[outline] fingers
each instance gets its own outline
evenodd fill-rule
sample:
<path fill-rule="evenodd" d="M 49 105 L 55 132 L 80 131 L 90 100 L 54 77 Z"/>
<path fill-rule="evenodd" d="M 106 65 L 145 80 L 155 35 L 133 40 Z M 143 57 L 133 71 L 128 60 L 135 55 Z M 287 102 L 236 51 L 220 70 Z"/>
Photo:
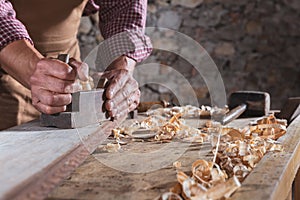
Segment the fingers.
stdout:
<path fill-rule="evenodd" d="M 72 100 L 71 94 L 64 94 L 54 93 L 43 89 L 37 88 L 32 88 L 32 92 L 33 91 L 40 94 L 38 100 L 42 102 L 43 102 L 43 104 L 51 106 L 62 106 L 70 104 Z M 35 91 L 36 90 L 38 91 Z"/>
<path fill-rule="evenodd" d="M 138 90 L 136 91 L 135 91 L 127 98 L 117 104 L 109 110 L 109 115 L 118 118 L 124 111 L 126 114 L 128 113 L 136 108 L 139 103 L 140 95 L 140 91 Z"/>
<path fill-rule="evenodd" d="M 38 103 L 33 103 L 33 106 L 38 110 L 43 113 L 48 114 L 53 114 L 61 112 L 64 112 L 66 110 L 66 106 L 56 107 L 46 105 L 39 101 L 36 102 Z"/>
<path fill-rule="evenodd" d="M 109 72 L 111 73 L 104 73 L 103 77 L 108 78 L 110 83 L 106 89 L 106 90 L 105 94 L 107 99 L 111 99 L 115 97 L 115 96 L 119 91 L 124 89 L 125 84 L 127 83 L 129 79 L 133 79 L 130 73 L 126 70 L 113 70 Z M 128 91 L 123 91 L 126 93 L 126 92 L 128 93 Z M 126 96 L 128 96 L 128 94 L 126 94 Z"/>
<path fill-rule="evenodd" d="M 114 97 L 113 100 L 107 100 L 105 103 L 106 109 L 108 113 L 109 116 L 113 117 L 118 119 L 125 114 L 126 115 L 131 111 L 132 111 L 138 106 L 140 99 L 140 90 L 139 89 L 135 90 L 130 94 L 126 97 L 119 98 L 116 102 Z"/>
<path fill-rule="evenodd" d="M 81 81 L 88 81 L 89 75 L 89 68 L 87 64 L 83 62 L 78 61 L 73 58 L 70 58 L 69 63 L 69 65 L 73 67 L 75 69 L 76 69 L 78 76 Z"/>
<path fill-rule="evenodd" d="M 136 108 L 139 103 L 140 99 L 140 92 L 137 81 L 132 77 L 132 73 L 127 70 L 123 69 L 116 69 L 108 71 L 102 73 L 92 75 L 94 79 L 99 81 L 105 78 L 108 79 L 107 83 L 105 84 L 104 99 L 105 101 L 103 107 L 106 112 L 106 116 L 119 119 L 124 116 L 127 116 L 128 113 Z"/>
<path fill-rule="evenodd" d="M 75 80 L 76 76 L 76 72 L 72 67 L 65 63 L 61 61 L 54 59 L 41 59 L 37 64 L 35 72 L 38 73 L 47 75 L 55 77 L 59 79 L 65 80 L 69 80 L 71 81 Z"/>
<path fill-rule="evenodd" d="M 73 81 L 64 80 L 51 76 L 49 76 L 42 74 L 36 76 L 32 76 L 30 80 L 32 86 L 33 85 L 37 85 L 40 87 L 52 92 L 61 93 L 72 93 L 80 90 L 81 88 L 79 84 Z"/>
<path fill-rule="evenodd" d="M 32 96 L 32 102 L 33 106 L 39 110 L 41 112 L 48 114 L 52 114 L 65 111 L 66 109 L 66 105 L 70 103 L 66 103 L 64 106 L 62 102 L 59 101 L 70 102 L 71 100 L 70 94 L 69 94 L 70 96 L 62 96 L 58 95 L 54 97 L 46 91 L 39 91 L 45 95 L 41 100 L 36 96 Z"/>
<path fill-rule="evenodd" d="M 136 95 L 136 92 L 139 91 L 137 82 L 133 79 L 130 79 L 120 91 L 115 95 L 114 95 L 112 99 L 108 99 L 106 103 L 105 107 L 107 110 L 111 110 L 118 105 L 123 101 L 127 101 L 129 97 L 129 101 L 133 100 L 136 101 L 138 97 L 138 101 L 139 99 L 139 95 Z"/>
<path fill-rule="evenodd" d="M 72 67 L 65 63 L 61 61 L 52 59 L 45 59 L 40 60 L 37 64 L 34 72 L 30 78 L 31 89 L 32 99 L 32 104 L 40 111 L 44 113 L 51 114 L 61 112 L 66 110 L 66 106 L 71 102 L 71 93 L 75 92 L 81 89 L 81 86 L 75 81 L 77 72 Z"/>

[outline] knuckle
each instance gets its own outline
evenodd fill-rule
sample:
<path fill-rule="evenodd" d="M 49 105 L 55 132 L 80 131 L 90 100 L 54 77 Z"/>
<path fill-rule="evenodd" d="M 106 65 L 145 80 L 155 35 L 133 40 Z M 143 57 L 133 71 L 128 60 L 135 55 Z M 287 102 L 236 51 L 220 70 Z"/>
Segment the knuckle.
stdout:
<path fill-rule="evenodd" d="M 37 83 L 39 79 L 38 78 L 35 73 L 31 76 L 30 75 L 29 81 L 32 85 L 33 84 Z"/>
<path fill-rule="evenodd" d="M 36 69 L 40 69 L 44 68 L 46 61 L 45 59 L 42 59 L 38 61 L 36 65 Z"/>
<path fill-rule="evenodd" d="M 119 84 L 119 83 L 118 79 L 114 78 L 111 82 L 110 86 L 111 85 L 118 86 Z"/>
<path fill-rule="evenodd" d="M 118 113 L 116 109 L 114 109 L 110 111 L 110 115 L 112 116 L 116 116 L 117 112 Z"/>
<path fill-rule="evenodd" d="M 53 112 L 52 107 L 48 106 L 45 106 L 44 110 L 43 110 L 45 114 L 53 114 Z"/>
<path fill-rule="evenodd" d="M 81 62 L 81 67 L 86 68 L 88 68 L 88 64 L 84 62 Z"/>
<path fill-rule="evenodd" d="M 112 109 L 112 102 L 110 100 L 105 102 L 105 106 L 106 110 L 111 111 Z"/>
<path fill-rule="evenodd" d="M 133 78 L 132 84 L 134 88 L 138 88 L 139 86 L 138 82 L 134 79 Z"/>
<path fill-rule="evenodd" d="M 137 98 L 138 97 L 142 96 L 141 95 L 141 92 L 138 88 L 136 91 Z"/>
<path fill-rule="evenodd" d="M 65 91 L 65 84 L 60 82 L 56 82 L 55 87 L 54 86 L 53 91 L 60 93 L 64 93 Z"/>
<path fill-rule="evenodd" d="M 128 72 L 128 70 L 124 69 L 120 69 L 120 70 L 123 74 L 127 74 Z"/>
<path fill-rule="evenodd" d="M 70 104 L 72 101 L 72 96 L 73 95 L 69 94 L 66 96 L 67 100 L 67 104 Z"/>
<path fill-rule="evenodd" d="M 55 96 L 54 95 L 50 95 L 46 97 L 45 98 L 45 103 L 48 105 L 54 105 L 55 103 Z"/>
<path fill-rule="evenodd" d="M 32 100 L 32 104 L 35 108 L 37 105 L 37 101 Z"/>
<path fill-rule="evenodd" d="M 69 69 L 72 67 L 66 66 L 65 66 L 60 69 L 61 71 L 61 77 L 64 79 L 66 79 L 70 77 L 73 73 L 71 73 L 72 69 Z"/>
<path fill-rule="evenodd" d="M 137 105 L 140 103 L 140 98 L 139 97 L 135 99 L 134 103 Z"/>
<path fill-rule="evenodd" d="M 58 82 L 58 87 L 59 93 L 68 93 L 66 94 L 71 93 L 73 86 L 73 85 L 68 83 L 64 81 L 59 83 Z"/>

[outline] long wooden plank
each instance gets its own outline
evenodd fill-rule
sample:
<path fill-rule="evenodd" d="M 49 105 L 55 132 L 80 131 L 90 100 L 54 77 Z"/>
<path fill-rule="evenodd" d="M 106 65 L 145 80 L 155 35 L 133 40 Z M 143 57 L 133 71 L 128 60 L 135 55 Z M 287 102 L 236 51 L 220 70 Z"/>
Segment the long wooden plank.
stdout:
<path fill-rule="evenodd" d="M 231 199 L 255 199 L 260 200 L 270 199 L 274 200 L 277 199 L 279 200 L 288 198 L 289 193 L 292 188 L 292 184 L 294 180 L 300 165 L 300 117 L 297 117 L 293 122 L 288 128 L 286 134 L 278 140 L 284 147 L 284 151 L 277 153 L 267 153 L 258 164 L 242 184 L 242 187 L 235 193 Z"/>
<path fill-rule="evenodd" d="M 86 159 L 86 158 L 106 136 L 118 122 L 105 121 L 101 126 L 97 125 L 76 129 L 63 129 L 40 127 L 39 122 L 35 121 L 0 132 L 0 199 L 42 199 L 58 184 Z"/>

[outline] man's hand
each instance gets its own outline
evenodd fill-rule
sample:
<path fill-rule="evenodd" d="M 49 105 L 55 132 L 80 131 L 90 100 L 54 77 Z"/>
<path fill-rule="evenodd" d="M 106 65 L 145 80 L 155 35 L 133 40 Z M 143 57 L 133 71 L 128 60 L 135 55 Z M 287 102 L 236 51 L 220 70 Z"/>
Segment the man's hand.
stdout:
<path fill-rule="evenodd" d="M 137 81 L 133 77 L 133 72 L 136 62 L 133 60 L 125 56 L 121 56 L 112 63 L 106 70 L 103 74 L 102 78 L 108 78 L 108 83 L 105 88 L 105 98 L 104 107 L 107 112 L 108 117 L 116 118 L 117 119 L 125 117 L 129 112 L 133 110 L 138 106 L 140 99 L 140 92 L 139 87 Z"/>
<path fill-rule="evenodd" d="M 27 39 L 23 39 L 12 42 L 0 51 L 0 63 L 2 68 L 9 74 L 27 88 L 31 89 L 33 105 L 41 112 L 49 114 L 53 114 L 58 112 L 65 111 L 66 107 L 71 101 L 71 93 L 77 91 L 82 87 L 74 82 L 77 75 L 80 80 L 84 81 L 88 80 L 88 65 L 71 58 L 68 65 L 62 61 L 44 58 Z"/>
<path fill-rule="evenodd" d="M 70 59 L 69 65 L 61 61 L 54 59 L 42 58 L 37 64 L 35 70 L 30 78 L 31 91 L 32 95 L 32 104 L 40 111 L 47 114 L 52 114 L 65 111 L 68 104 L 71 103 L 71 93 L 81 90 L 81 86 L 75 82 L 77 75 L 81 80 L 86 81 L 88 77 L 88 66 L 84 63 L 79 62 L 74 59 Z"/>
<path fill-rule="evenodd" d="M 137 81 L 132 77 L 132 73 L 127 70 L 123 69 L 112 70 L 107 72 L 102 76 L 109 79 L 109 83 L 105 90 L 105 99 L 104 106 L 107 112 L 108 116 L 118 119 L 123 117 L 127 115 L 131 111 L 135 109 L 139 103 L 140 99 L 140 92 Z"/>

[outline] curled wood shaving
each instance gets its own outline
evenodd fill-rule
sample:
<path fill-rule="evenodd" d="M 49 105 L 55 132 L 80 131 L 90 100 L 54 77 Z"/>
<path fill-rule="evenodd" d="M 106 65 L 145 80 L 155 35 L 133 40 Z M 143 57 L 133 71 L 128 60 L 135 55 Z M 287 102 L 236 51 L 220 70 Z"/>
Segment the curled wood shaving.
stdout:
<path fill-rule="evenodd" d="M 179 113 L 181 113 L 183 118 L 190 118 L 195 117 L 199 118 L 200 116 L 204 117 L 206 116 L 210 116 L 210 115 L 212 108 L 209 106 L 203 106 L 203 104 L 200 108 L 191 105 L 187 105 L 185 106 L 180 106 L 182 107 L 177 106 L 169 108 L 159 108 L 147 111 L 146 114 L 147 115 L 151 116 L 152 115 L 158 115 L 167 117 L 171 117 Z"/>
<path fill-rule="evenodd" d="M 173 166 L 177 169 L 181 168 L 182 165 L 180 161 L 175 161 L 174 163 L 173 161 Z"/>
<path fill-rule="evenodd" d="M 194 162 L 192 167 L 193 175 L 194 176 L 190 177 L 180 170 L 177 174 L 177 178 L 178 182 L 182 185 L 182 189 L 181 194 L 184 199 L 219 199 L 223 197 L 229 197 L 236 189 L 240 187 L 240 183 L 238 179 L 234 176 L 226 180 L 227 178 L 226 173 L 221 170 L 216 168 L 212 168 L 212 163 L 204 160 L 198 160 Z M 208 184 L 204 184 L 202 179 L 206 179 Z"/>
<path fill-rule="evenodd" d="M 115 144 L 111 143 L 108 143 L 107 145 L 102 148 L 108 152 L 119 152 L 120 148 L 121 150 L 121 145 L 119 143 Z"/>
<path fill-rule="evenodd" d="M 275 140 L 286 133 L 286 121 L 277 119 L 272 115 L 270 115 L 257 121 L 256 123 L 243 128 L 244 129 L 237 129 L 225 127 L 217 127 L 211 122 L 207 123 L 204 130 L 208 132 L 220 132 L 219 136 L 219 145 L 214 145 L 212 150 L 216 156 L 216 161 L 211 162 L 204 160 L 197 160 L 192 165 L 192 176 L 189 176 L 181 171 L 177 171 L 177 181 L 181 186 L 180 190 L 179 188 L 171 190 L 184 199 L 201 199 L 205 200 L 210 199 L 218 199 L 229 198 L 241 185 L 241 183 L 253 169 L 266 153 L 272 151 L 282 151 L 283 147 Z M 216 139 L 216 136 L 211 139 Z M 216 141 L 211 143 L 217 143 Z"/>
<path fill-rule="evenodd" d="M 139 122 L 135 122 L 131 125 L 126 127 L 121 127 L 111 130 L 115 138 L 119 138 L 124 136 L 124 134 L 130 137 L 135 138 L 133 133 L 142 132 L 140 131 L 152 133 L 154 132 L 156 134 L 149 134 L 149 137 L 153 136 L 154 139 L 158 141 L 170 141 L 175 138 L 178 138 L 190 142 L 194 142 L 201 143 L 205 141 L 207 137 L 207 134 L 198 129 L 186 124 L 184 120 L 185 119 L 181 119 L 183 113 L 177 113 L 169 119 L 168 118 L 156 115 L 150 116 L 143 120 Z"/>
<path fill-rule="evenodd" d="M 89 76 L 87 81 L 81 81 L 80 79 L 76 79 L 75 84 L 79 86 L 81 91 L 85 91 L 92 90 L 94 87 L 94 82 L 92 77 L 90 76 Z"/>

